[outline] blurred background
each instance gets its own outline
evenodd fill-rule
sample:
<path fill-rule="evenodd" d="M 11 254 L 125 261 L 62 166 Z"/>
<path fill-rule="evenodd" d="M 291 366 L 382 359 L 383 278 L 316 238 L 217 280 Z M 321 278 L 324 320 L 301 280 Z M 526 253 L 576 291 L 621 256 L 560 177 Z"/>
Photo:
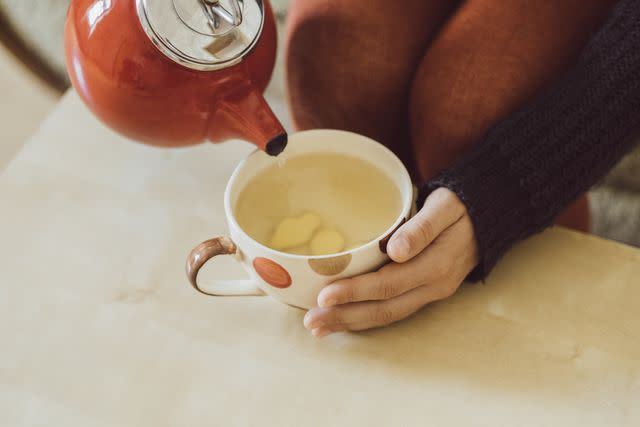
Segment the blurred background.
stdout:
<path fill-rule="evenodd" d="M 62 35 L 65 16 L 69 0 L 0 0 L 0 94 L 0 173 L 26 140 L 38 127 L 68 88 L 68 82 L 64 66 Z M 617 166 L 606 179 L 589 193 L 594 215 L 593 230 L 595 234 L 629 244 L 640 246 L 640 146 Z M 280 59 L 274 77 L 274 81 L 269 90 L 269 99 L 276 109 L 286 109 L 282 63 Z M 278 17 L 281 34 L 283 29 L 289 0 L 271 0 Z"/>

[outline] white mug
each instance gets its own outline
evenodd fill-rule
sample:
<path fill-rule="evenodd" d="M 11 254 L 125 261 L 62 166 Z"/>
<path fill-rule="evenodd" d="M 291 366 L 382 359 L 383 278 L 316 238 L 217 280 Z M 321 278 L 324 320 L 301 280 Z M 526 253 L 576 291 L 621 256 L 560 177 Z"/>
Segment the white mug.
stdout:
<path fill-rule="evenodd" d="M 308 310 L 316 306 L 317 297 L 323 287 L 339 279 L 355 276 L 376 270 L 389 261 L 386 251 L 386 246 L 391 236 L 411 215 L 414 199 L 414 192 L 410 176 L 402 162 L 386 147 L 369 138 L 350 132 L 334 130 L 310 130 L 291 135 L 286 158 L 315 153 L 326 153 L 343 154 L 366 161 L 388 176 L 396 186 L 402 197 L 402 210 L 396 219 L 382 235 L 362 246 L 336 254 L 320 256 L 305 256 L 280 252 L 265 246 L 252 239 L 239 225 L 234 215 L 234 208 L 240 193 L 253 177 L 266 168 L 273 165 L 273 159 L 261 151 L 255 151 L 237 166 L 226 188 L 224 199 L 225 212 L 230 231 L 230 237 L 220 237 L 209 240 L 196 247 L 189 255 L 186 268 L 191 285 L 202 293 L 214 296 L 231 296 L 268 295 L 283 303 Z M 198 283 L 197 276 L 199 271 L 208 260 L 219 255 L 231 255 L 244 265 L 252 280 L 218 281 L 205 286 Z"/>

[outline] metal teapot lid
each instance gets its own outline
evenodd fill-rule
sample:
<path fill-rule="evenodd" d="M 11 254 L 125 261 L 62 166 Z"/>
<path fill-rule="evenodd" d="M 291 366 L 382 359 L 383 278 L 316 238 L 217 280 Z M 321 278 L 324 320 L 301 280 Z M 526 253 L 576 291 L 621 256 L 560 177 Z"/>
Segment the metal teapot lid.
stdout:
<path fill-rule="evenodd" d="M 147 35 L 160 51 L 173 60 L 191 69 L 207 71 L 222 69 L 236 64 L 251 51 L 259 39 L 264 25 L 264 6 L 262 0 L 136 0 L 138 17 Z"/>

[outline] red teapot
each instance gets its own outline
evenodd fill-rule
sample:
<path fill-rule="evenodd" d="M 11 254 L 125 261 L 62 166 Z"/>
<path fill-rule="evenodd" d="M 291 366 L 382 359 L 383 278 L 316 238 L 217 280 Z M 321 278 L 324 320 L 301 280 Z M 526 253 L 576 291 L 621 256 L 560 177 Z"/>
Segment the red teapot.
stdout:
<path fill-rule="evenodd" d="M 270 4 L 265 0 L 71 0 L 65 30 L 65 46 L 68 71 L 74 87 L 91 110 L 107 125 L 128 137 L 148 144 L 167 147 L 191 145 L 205 141 L 218 142 L 236 138 L 247 140 L 272 155 L 278 155 L 287 145 L 287 133 L 263 97 L 263 93 L 271 77 L 275 63 L 277 42 L 275 22 Z"/>

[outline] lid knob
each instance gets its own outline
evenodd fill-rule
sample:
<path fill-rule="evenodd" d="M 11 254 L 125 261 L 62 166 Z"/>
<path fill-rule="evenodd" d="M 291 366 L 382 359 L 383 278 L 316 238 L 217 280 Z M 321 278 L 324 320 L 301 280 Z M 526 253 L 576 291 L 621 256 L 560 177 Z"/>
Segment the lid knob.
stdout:
<path fill-rule="evenodd" d="M 239 26 L 242 22 L 242 7 L 241 0 L 229 0 L 231 11 L 228 10 L 222 5 L 220 0 L 199 0 L 208 19 L 210 25 L 214 27 L 214 30 L 220 28 L 220 19 L 235 27 Z"/>

